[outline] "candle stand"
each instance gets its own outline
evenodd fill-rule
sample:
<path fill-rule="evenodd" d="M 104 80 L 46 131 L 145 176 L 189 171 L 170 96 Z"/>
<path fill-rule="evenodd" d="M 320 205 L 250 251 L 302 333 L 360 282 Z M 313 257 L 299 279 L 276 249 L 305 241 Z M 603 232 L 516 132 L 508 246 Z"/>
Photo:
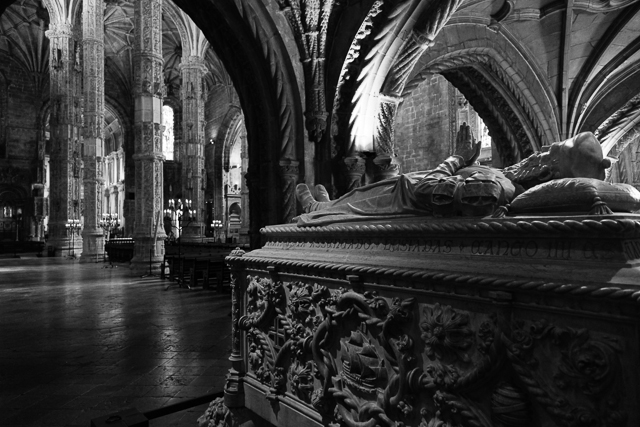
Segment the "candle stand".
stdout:
<path fill-rule="evenodd" d="M 69 246 L 67 258 L 71 260 L 78 258 L 75 253 L 75 236 L 79 231 L 82 227 L 80 219 L 69 219 L 65 225 L 68 235 L 71 234 L 71 241 L 69 242 Z"/>
<path fill-rule="evenodd" d="M 103 250 L 103 262 L 106 262 L 106 245 L 110 237 L 110 234 L 113 229 L 119 227 L 119 219 L 117 213 L 103 213 L 102 218 L 98 221 L 98 225 L 104 230 L 105 236 Z M 113 269 L 113 263 L 109 257 L 109 266 Z M 107 268 L 106 264 L 103 268 Z"/>

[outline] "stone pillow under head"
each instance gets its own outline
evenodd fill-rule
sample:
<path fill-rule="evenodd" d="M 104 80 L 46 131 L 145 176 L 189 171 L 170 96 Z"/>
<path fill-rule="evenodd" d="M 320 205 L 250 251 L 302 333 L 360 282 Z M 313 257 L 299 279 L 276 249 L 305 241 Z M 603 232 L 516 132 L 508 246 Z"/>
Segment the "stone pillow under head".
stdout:
<path fill-rule="evenodd" d="M 614 184 L 591 178 L 564 178 L 550 181 L 532 188 L 517 196 L 511 203 L 509 209 L 511 213 L 575 212 L 580 213 L 592 213 L 594 206 L 597 202 L 604 202 L 609 209 L 614 212 L 634 212 L 640 210 L 640 191 L 628 184 Z"/>

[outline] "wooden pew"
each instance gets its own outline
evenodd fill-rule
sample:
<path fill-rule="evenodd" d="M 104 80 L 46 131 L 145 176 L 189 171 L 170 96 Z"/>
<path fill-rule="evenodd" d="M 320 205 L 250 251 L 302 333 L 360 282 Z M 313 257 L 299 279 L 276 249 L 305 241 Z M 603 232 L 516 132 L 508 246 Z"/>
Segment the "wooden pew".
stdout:
<path fill-rule="evenodd" d="M 180 245 L 176 244 L 166 244 L 164 262 L 161 277 L 166 278 L 165 268 L 168 268 L 168 280 L 177 281 L 181 287 L 197 287 L 201 282 L 204 289 L 208 289 L 214 279 L 216 283 L 216 290 L 220 292 L 230 288 L 230 271 L 225 262 L 226 257 L 237 245 L 232 246 L 216 244 L 192 243 Z"/>
<path fill-rule="evenodd" d="M 225 262 L 225 256 L 219 256 L 217 257 L 213 257 L 209 260 L 207 274 L 205 281 L 207 288 L 209 287 L 211 281 L 214 280 L 216 281 L 216 289 L 218 292 L 222 292 L 226 283 L 228 289 L 230 286 L 230 271 L 228 267 Z"/>

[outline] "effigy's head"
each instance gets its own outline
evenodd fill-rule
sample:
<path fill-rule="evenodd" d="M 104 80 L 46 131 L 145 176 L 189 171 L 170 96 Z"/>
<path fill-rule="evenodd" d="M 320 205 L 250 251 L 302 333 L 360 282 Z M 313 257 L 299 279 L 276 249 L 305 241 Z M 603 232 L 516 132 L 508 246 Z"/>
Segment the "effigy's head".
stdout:
<path fill-rule="evenodd" d="M 567 140 L 554 143 L 550 146 L 548 151 L 535 153 L 518 163 L 504 168 L 503 173 L 514 182 L 528 189 L 553 179 L 570 178 L 591 178 L 604 180 L 607 169 L 611 164 L 609 159 L 604 158 L 600 143 L 592 132 L 583 132 Z"/>
<path fill-rule="evenodd" d="M 583 132 L 569 139 L 552 144 L 547 154 L 548 154 L 553 172 L 553 178 L 576 178 L 578 177 L 604 180 L 606 170 L 611 164 L 609 159 L 604 158 L 600 143 L 593 133 L 589 132 Z"/>

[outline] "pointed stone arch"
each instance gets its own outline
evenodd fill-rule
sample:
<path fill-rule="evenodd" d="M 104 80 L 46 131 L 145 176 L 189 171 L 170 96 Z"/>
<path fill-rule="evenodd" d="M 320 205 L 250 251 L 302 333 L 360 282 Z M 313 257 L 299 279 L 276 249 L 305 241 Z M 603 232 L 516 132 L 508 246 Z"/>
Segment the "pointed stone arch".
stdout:
<path fill-rule="evenodd" d="M 230 152 L 244 128 L 244 117 L 241 110 L 238 107 L 232 106 L 227 113 L 224 118 L 218 133 L 218 144 L 220 145 L 222 164 L 223 170 L 228 172 L 229 168 Z"/>
<path fill-rule="evenodd" d="M 174 1 L 202 30 L 229 73 L 237 91 L 246 123 L 249 157 L 254 160 L 250 165 L 247 179 L 250 189 L 252 246 L 260 246 L 259 229 L 265 225 L 285 222 L 295 209 L 294 185 L 302 171 L 297 170 L 293 176 L 282 172 L 282 162 L 297 165 L 303 157 L 304 128 L 301 99 L 295 74 L 283 41 L 265 5 L 255 0 L 241 0 L 237 2 L 206 0 L 195 2 L 188 0 Z"/>
<path fill-rule="evenodd" d="M 216 141 L 214 142 L 213 159 L 214 166 L 213 170 L 214 206 L 223 206 L 224 192 L 223 186 L 224 182 L 224 173 L 229 172 L 229 163 L 230 153 L 233 146 L 237 141 L 241 133 L 245 131 L 244 122 L 244 116 L 242 110 L 237 106 L 230 106 L 223 119 L 217 134 Z"/>
<path fill-rule="evenodd" d="M 469 101 L 485 122 L 495 142 L 504 164 L 510 164 L 533 153 L 542 147 L 560 139 L 557 110 L 549 86 L 538 71 L 532 68 L 533 61 L 529 61 L 509 43 L 505 43 L 504 36 L 479 25 L 477 31 L 457 32 L 454 24 L 444 28 L 433 47 L 420 58 L 402 90 L 400 99 L 407 96 L 427 77 L 434 74 L 441 74 L 455 86 Z M 475 34 L 478 38 L 466 39 L 460 34 Z"/>

